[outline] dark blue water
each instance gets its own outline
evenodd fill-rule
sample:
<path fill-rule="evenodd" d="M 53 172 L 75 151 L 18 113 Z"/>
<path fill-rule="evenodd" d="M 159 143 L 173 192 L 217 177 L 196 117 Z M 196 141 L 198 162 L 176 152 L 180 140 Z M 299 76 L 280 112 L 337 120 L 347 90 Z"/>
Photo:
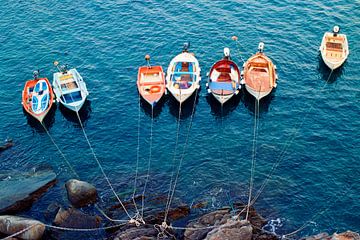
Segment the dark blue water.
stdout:
<path fill-rule="evenodd" d="M 202 88 L 198 96 L 187 148 L 174 198 L 189 204 L 199 201 L 208 201 L 207 210 L 230 204 L 236 200 L 246 201 L 251 168 L 254 119 L 254 99 L 243 93 L 222 109 L 205 92 L 206 73 L 214 62 L 221 57 L 223 47 L 231 47 L 234 60 L 242 66 L 241 58 L 247 59 L 255 52 L 259 41 L 265 41 L 265 50 L 277 66 L 279 78 L 277 91 L 261 103 L 256 153 L 255 190 L 258 190 L 287 143 L 283 158 L 255 205 L 259 212 L 269 219 L 282 218 L 283 225 L 276 231 L 281 234 L 291 232 L 307 222 L 312 221 L 299 235 L 322 231 L 360 230 L 359 177 L 360 133 L 359 44 L 360 5 L 358 1 L 345 0 L 333 1 L 250 1 L 80 1 L 4 1 L 0 14 L 0 70 L 1 74 L 0 103 L 0 138 L 12 137 L 15 143 L 13 148 L 1 154 L 0 169 L 24 169 L 45 164 L 51 165 L 59 175 L 59 183 L 40 200 L 26 214 L 42 219 L 42 211 L 53 201 L 67 202 L 63 183 L 72 176 L 42 127 L 28 120 L 21 107 L 21 92 L 25 81 L 30 78 L 32 71 L 38 69 L 52 81 L 53 61 L 58 60 L 76 67 L 83 76 L 90 92 L 89 100 L 81 114 L 88 137 L 114 186 L 124 200 L 131 196 L 136 163 L 138 111 L 138 95 L 136 87 L 137 68 L 144 63 L 144 54 L 151 54 L 153 64 L 160 64 L 166 69 L 169 62 L 181 49 L 183 42 L 191 40 L 191 50 L 196 54 L 202 69 Z M 116 203 L 91 153 L 76 117 L 58 105 L 48 117 L 46 123 L 51 134 L 82 179 L 93 183 L 98 187 L 105 206 Z M 171 175 L 178 117 L 178 105 L 167 96 L 155 111 L 149 190 L 157 194 L 166 194 Z M 347 62 L 341 69 L 331 74 L 321 61 L 317 50 L 324 32 L 330 30 L 334 24 L 340 25 L 343 33 L 348 35 L 350 54 Z M 142 107 L 140 114 L 140 173 L 142 183 L 147 170 L 151 118 L 148 109 Z M 191 120 L 193 97 L 183 109 L 180 126 L 179 157 L 186 140 L 187 130 Z M 233 35 L 239 36 L 239 46 L 230 39 Z"/>

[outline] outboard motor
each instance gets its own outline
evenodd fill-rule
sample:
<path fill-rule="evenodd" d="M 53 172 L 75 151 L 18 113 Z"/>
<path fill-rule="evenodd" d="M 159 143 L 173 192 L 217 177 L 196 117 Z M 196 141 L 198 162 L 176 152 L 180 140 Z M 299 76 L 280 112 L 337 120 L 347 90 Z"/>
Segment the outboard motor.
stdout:
<path fill-rule="evenodd" d="M 33 75 L 34 79 L 37 80 L 40 72 L 39 71 L 39 70 L 35 71 L 34 70 Z"/>
<path fill-rule="evenodd" d="M 340 29 L 340 27 L 336 25 L 335 27 L 334 25 L 333 32 L 334 36 L 338 36 L 336 35 L 339 33 Z"/>
<path fill-rule="evenodd" d="M 230 49 L 226 47 L 225 49 L 224 47 L 224 59 L 230 59 Z"/>
<path fill-rule="evenodd" d="M 260 42 L 258 46 L 258 49 L 261 54 L 264 50 L 264 43 L 262 42 Z"/>
<path fill-rule="evenodd" d="M 148 53 L 145 57 L 145 59 L 147 63 L 148 68 L 151 68 L 150 61 L 150 56 Z"/>
<path fill-rule="evenodd" d="M 183 48 L 183 52 L 188 52 L 188 50 L 190 46 L 190 42 L 186 42 L 185 44 L 184 42 Z"/>

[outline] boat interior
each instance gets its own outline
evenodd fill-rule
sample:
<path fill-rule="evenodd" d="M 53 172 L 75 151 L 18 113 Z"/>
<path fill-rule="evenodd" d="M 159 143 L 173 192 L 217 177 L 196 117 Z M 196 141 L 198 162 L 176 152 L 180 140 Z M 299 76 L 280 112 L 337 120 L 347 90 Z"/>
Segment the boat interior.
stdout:
<path fill-rule="evenodd" d="M 196 70 L 195 64 L 192 62 L 177 62 L 175 65 L 173 74 L 172 79 L 174 83 L 174 87 L 176 88 L 183 89 L 187 89 L 191 87 L 194 81 L 196 81 L 195 68 Z"/>
<path fill-rule="evenodd" d="M 328 36 L 325 38 L 326 44 L 326 57 L 330 58 L 339 59 L 343 58 L 343 45 L 345 41 L 345 39 L 344 37 L 336 36 L 330 35 L 332 36 Z"/>

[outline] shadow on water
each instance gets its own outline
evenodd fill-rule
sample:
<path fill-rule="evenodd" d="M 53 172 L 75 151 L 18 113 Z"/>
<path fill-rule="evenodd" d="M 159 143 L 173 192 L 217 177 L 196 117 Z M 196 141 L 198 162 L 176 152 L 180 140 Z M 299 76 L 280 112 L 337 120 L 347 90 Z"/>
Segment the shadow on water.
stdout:
<path fill-rule="evenodd" d="M 158 117 L 161 113 L 164 105 L 167 100 L 168 100 L 168 96 L 166 95 L 165 95 L 158 101 L 154 107 L 153 113 L 153 117 L 155 118 Z M 141 97 L 140 100 L 140 104 L 144 111 L 147 116 L 151 117 L 152 113 L 152 108 L 150 104 L 145 100 Z"/>
<path fill-rule="evenodd" d="M 343 69 L 347 63 L 346 61 L 343 65 L 336 69 L 332 71 L 331 70 L 324 62 L 320 54 L 319 53 L 318 60 L 319 64 L 317 69 L 320 74 L 322 79 L 329 84 L 330 84 L 334 83 L 337 79 L 339 77 L 343 74 Z"/>
<path fill-rule="evenodd" d="M 254 114 L 256 101 L 255 97 L 248 93 L 244 87 L 242 90 L 241 99 L 245 106 L 250 112 Z M 259 108 L 259 112 L 260 114 L 268 112 L 271 101 L 275 98 L 275 95 L 276 89 L 272 89 L 274 90 L 268 95 L 264 97 L 260 100 Z"/>
<path fill-rule="evenodd" d="M 222 117 L 226 116 L 236 109 L 239 103 L 241 98 L 240 98 L 239 94 L 235 96 L 234 96 L 230 99 L 221 107 L 221 106 L 220 102 L 216 100 L 214 96 L 210 94 L 209 93 L 206 97 L 206 99 L 211 108 L 211 114 L 217 117 Z"/>
<path fill-rule="evenodd" d="M 44 128 L 40 122 L 25 111 L 23 107 L 23 112 L 27 119 L 28 124 L 34 129 L 38 132 L 43 133 L 45 133 L 46 132 Z M 45 127 L 49 130 L 51 128 L 55 121 L 55 114 L 57 107 L 56 103 L 55 105 L 54 103 L 51 108 L 44 119 L 43 118 L 43 123 Z"/>
<path fill-rule="evenodd" d="M 184 102 L 182 103 L 181 108 L 181 114 L 180 119 L 185 119 L 191 116 L 192 115 L 193 107 L 195 107 L 194 113 L 195 115 L 196 107 L 194 104 L 197 104 L 199 100 L 199 94 L 195 92 L 193 92 L 195 93 Z M 170 114 L 171 114 L 177 118 L 179 117 L 179 109 L 180 105 L 178 101 L 172 96 L 169 96 L 169 100 L 168 102 Z M 195 98 L 196 96 L 196 100 Z"/>
<path fill-rule="evenodd" d="M 76 112 L 72 111 L 61 104 L 59 106 L 60 111 L 62 114 L 67 120 L 72 122 L 80 126 L 78 118 Z M 86 100 L 79 112 L 79 116 L 81 120 L 82 123 L 84 123 L 90 118 L 91 110 L 91 101 L 87 100 Z"/>

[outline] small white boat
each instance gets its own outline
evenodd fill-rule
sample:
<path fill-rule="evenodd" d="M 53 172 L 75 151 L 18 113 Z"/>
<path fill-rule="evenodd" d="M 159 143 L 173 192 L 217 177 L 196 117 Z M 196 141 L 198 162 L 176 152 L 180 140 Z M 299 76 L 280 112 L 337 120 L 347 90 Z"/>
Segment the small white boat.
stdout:
<path fill-rule="evenodd" d="M 172 59 L 167 70 L 166 82 L 166 86 L 168 90 L 175 98 L 179 103 L 183 103 L 187 99 L 197 90 L 201 87 L 199 83 L 201 80 L 200 73 L 200 69 L 198 61 L 193 53 L 188 53 L 189 43 L 184 45 L 183 52 L 178 55 Z"/>
<path fill-rule="evenodd" d="M 333 31 L 334 32 L 326 32 L 323 37 L 320 48 L 321 55 L 324 62 L 331 70 L 334 70 L 340 67 L 346 60 L 349 54 L 349 50 L 347 38 L 345 34 L 341 34 L 339 33 L 340 29 L 338 26 L 334 26 Z"/>
<path fill-rule="evenodd" d="M 233 96 L 238 94 L 241 87 L 240 82 L 240 71 L 238 67 L 235 62 L 230 59 L 230 52 L 229 48 L 224 48 L 224 58 L 216 62 L 212 67 L 209 73 L 209 77 L 207 85 L 206 85 L 208 89 L 208 93 L 213 95 L 222 105 L 229 100 Z"/>
<path fill-rule="evenodd" d="M 62 104 L 67 108 L 73 111 L 78 112 L 83 105 L 88 95 L 89 94 L 87 90 L 86 85 L 81 76 L 75 68 L 68 70 L 66 65 L 59 67 L 58 62 L 54 62 L 54 64 L 58 69 L 59 71 L 53 74 L 53 88 L 56 98 L 56 100 Z"/>

